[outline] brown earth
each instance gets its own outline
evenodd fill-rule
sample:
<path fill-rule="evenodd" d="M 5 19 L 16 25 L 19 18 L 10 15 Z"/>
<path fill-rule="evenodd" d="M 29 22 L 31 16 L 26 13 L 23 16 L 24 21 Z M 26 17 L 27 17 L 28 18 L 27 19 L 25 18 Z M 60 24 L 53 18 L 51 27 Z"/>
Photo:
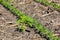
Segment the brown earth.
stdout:
<path fill-rule="evenodd" d="M 22 11 L 28 15 L 31 16 L 39 21 L 43 26 L 47 28 L 53 32 L 54 32 L 55 35 L 60 36 L 60 12 L 57 11 L 50 7 L 46 6 L 43 5 L 35 1 L 31 0 L 16 0 L 12 3 L 8 0 L 8 2 L 18 9 Z M 30 32 L 24 31 L 26 32 L 22 32 L 16 31 L 16 29 L 17 27 L 15 23 L 16 23 L 17 17 L 18 16 L 16 16 L 4 7 L 1 5 L 0 6 L 0 40 L 48 40 L 46 39 L 41 37 L 39 34 L 35 33 L 34 29 L 32 29 L 28 27 L 27 26 L 27 30 L 31 31 Z M 57 1 L 58 1 L 59 0 L 57 0 Z"/>

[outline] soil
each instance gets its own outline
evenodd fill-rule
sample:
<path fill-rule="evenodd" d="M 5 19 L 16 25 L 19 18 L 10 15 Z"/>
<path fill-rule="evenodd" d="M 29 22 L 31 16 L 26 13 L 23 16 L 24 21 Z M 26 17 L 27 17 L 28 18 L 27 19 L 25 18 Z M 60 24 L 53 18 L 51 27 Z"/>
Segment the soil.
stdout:
<path fill-rule="evenodd" d="M 60 37 L 60 12 L 49 6 L 42 5 L 42 4 L 33 0 L 13 0 L 15 1 L 11 3 L 9 0 L 8 1 L 9 3 L 18 9 L 24 12 L 25 14 L 30 16 L 34 18 L 39 22 L 45 27 L 52 31 L 52 33 L 53 31 L 55 35 L 59 37 Z M 16 22 L 18 18 L 17 17 L 16 15 L 15 15 L 4 7 L 2 7 L 4 6 L 0 4 L 0 40 L 47 40 L 47 39 L 42 37 L 37 33 L 35 32 L 33 28 L 31 28 L 27 27 L 27 30 L 31 32 L 24 31 L 26 32 L 22 32 L 16 31 L 17 25 L 16 27 Z M 57 1 L 59 0 L 55 0 Z M 50 1 L 51 0 L 49 0 L 49 1 Z M 59 2 L 60 4 L 60 1 Z"/>

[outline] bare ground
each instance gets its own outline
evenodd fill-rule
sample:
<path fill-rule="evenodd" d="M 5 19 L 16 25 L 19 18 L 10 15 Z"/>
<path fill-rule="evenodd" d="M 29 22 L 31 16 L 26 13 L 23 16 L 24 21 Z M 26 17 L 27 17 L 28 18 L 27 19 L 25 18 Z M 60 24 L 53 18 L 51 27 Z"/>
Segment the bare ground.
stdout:
<path fill-rule="evenodd" d="M 31 16 L 36 19 L 44 26 L 49 29 L 56 34 L 60 34 L 60 31 L 59 33 L 60 29 L 60 12 L 58 11 L 57 11 L 51 7 L 49 6 L 45 6 L 33 0 L 28 1 L 30 0 L 16 0 L 18 1 L 14 0 L 16 1 L 14 3 L 10 3 L 18 9 L 26 13 L 26 14 Z M 58 1 L 59 0 L 57 0 L 57 1 Z"/>
<path fill-rule="evenodd" d="M 13 12 L 12 14 L 9 10 L 5 10 L 7 9 L 5 8 L 1 5 L 0 6 L 0 40 L 47 40 L 43 38 L 38 34 L 36 32 L 35 34 L 34 30 L 28 27 L 27 26 L 27 30 L 31 31 L 29 32 L 20 32 L 16 30 L 17 28 L 16 24 L 15 23 L 17 19 L 17 18 L 14 14 L 13 16 Z"/>
<path fill-rule="evenodd" d="M 50 7 L 46 6 L 43 5 L 39 3 L 32 0 L 16 0 L 12 3 L 11 3 L 13 6 L 22 11 L 28 15 L 31 16 L 39 21 L 43 26 L 47 28 L 53 32 L 54 32 L 55 35 L 60 36 L 60 12 L 57 11 Z M 1 5 L 0 6 L 0 40 L 48 40 L 46 39 L 41 37 L 39 34 L 35 33 L 34 29 L 32 29 L 28 27 L 26 28 L 31 32 L 22 32 L 16 31 L 17 25 L 16 27 L 15 23 L 17 19 L 17 16 L 13 15 L 13 13 L 12 13 Z M 10 3 L 9 0 L 8 2 Z"/>

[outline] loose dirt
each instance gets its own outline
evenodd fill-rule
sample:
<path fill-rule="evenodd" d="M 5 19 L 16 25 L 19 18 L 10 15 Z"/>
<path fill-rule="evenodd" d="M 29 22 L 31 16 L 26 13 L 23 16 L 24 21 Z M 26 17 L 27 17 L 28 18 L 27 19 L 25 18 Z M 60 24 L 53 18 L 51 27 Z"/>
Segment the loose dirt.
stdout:
<path fill-rule="evenodd" d="M 34 18 L 40 22 L 43 26 L 47 28 L 53 32 L 54 32 L 55 35 L 59 37 L 60 37 L 60 12 L 56 11 L 56 10 L 49 6 L 45 6 L 41 4 L 40 3 L 33 0 L 16 0 L 12 3 L 8 0 L 9 3 L 18 9 L 24 12 L 25 14 L 30 16 Z M 17 16 L 12 13 L 4 7 L 1 5 L 0 6 L 0 40 L 48 40 L 46 39 L 41 37 L 39 34 L 35 33 L 34 29 L 32 29 L 28 27 L 27 26 L 27 30 L 31 31 L 30 32 L 24 31 L 26 32 L 22 32 L 16 31 L 17 25 L 16 27 L 16 23 L 15 25 L 17 18 L 18 20 Z M 49 0 L 49 1 L 50 1 L 51 0 Z M 59 0 L 57 0 L 57 1 L 58 1 Z M 60 1 L 59 2 L 60 4 Z"/>

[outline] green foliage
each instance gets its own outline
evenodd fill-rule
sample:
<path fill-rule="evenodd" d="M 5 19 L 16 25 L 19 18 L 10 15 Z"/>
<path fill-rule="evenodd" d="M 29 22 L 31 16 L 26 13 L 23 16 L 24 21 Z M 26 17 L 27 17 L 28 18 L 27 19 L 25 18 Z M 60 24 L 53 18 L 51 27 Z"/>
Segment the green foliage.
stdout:
<path fill-rule="evenodd" d="M 1 2 L 1 0 L 0 0 L 0 4 Z"/>
<path fill-rule="evenodd" d="M 8 0 L 12 3 L 15 1 L 13 0 Z"/>
<path fill-rule="evenodd" d="M 20 19 L 16 21 L 16 25 L 19 25 L 21 21 Z"/>
<path fill-rule="evenodd" d="M 26 23 L 26 16 L 24 15 L 25 16 L 21 16 L 21 19 L 23 23 Z"/>
<path fill-rule="evenodd" d="M 56 40 L 60 40 L 60 39 L 58 39 L 58 38 L 53 36 L 53 32 L 52 32 L 49 30 L 45 28 L 37 21 L 35 21 L 37 20 L 32 18 L 32 17 L 26 15 L 21 11 L 17 10 L 14 6 L 12 6 L 5 0 L 0 0 L 1 1 L 1 5 L 2 4 L 15 14 L 21 18 L 17 21 L 16 25 L 17 24 L 18 26 L 19 22 L 25 23 L 23 25 L 18 28 L 21 29 L 24 31 L 25 31 L 25 29 L 24 25 L 27 24 L 32 27 L 33 24 L 34 26 L 34 27 L 44 35 L 45 33 L 47 37 L 49 37 L 50 40 Z M 45 1 L 47 0 L 39 0 L 37 1 L 42 1 L 40 2 L 46 4 L 44 5 L 49 5 L 50 4 L 50 5 L 55 7 L 55 4 L 53 3 L 51 4 L 49 3 Z M 60 8 L 59 5 L 58 7 Z M 57 9 L 57 6 L 56 7 Z"/>
<path fill-rule="evenodd" d="M 56 9 L 60 11 L 60 5 L 57 4 L 52 2 L 48 2 L 48 0 L 35 0 L 37 1 L 44 4 L 44 5 L 51 6 Z"/>
<path fill-rule="evenodd" d="M 24 32 L 25 30 L 25 25 L 20 26 L 18 27 L 19 29 L 20 30 Z"/>

